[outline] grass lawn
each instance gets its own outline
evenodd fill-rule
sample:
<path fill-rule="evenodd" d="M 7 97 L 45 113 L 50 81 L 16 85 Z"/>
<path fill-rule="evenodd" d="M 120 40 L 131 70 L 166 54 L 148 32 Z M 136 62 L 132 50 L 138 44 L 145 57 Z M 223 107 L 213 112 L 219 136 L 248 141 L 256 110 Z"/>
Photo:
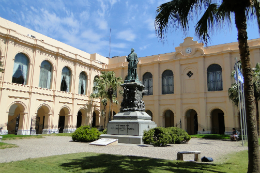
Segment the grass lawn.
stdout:
<path fill-rule="evenodd" d="M 40 135 L 18 135 L 12 134 L 8 134 L 6 135 L 2 135 L 3 139 L 2 137 L 2 140 L 6 140 L 21 139 L 36 138 L 42 138 L 42 136 Z"/>
<path fill-rule="evenodd" d="M 198 138 L 213 139 L 230 139 L 230 135 L 226 135 L 216 134 L 198 134 L 194 135 L 190 135 L 192 139 L 193 138 Z"/>
<path fill-rule="evenodd" d="M 228 156 L 224 163 L 212 164 L 204 164 L 189 162 L 172 161 L 168 160 L 156 159 L 142 157 L 126 156 L 114 155 L 91 153 L 82 153 L 70 154 L 55 156 L 33 159 L 29 159 L 21 161 L 12 162 L 6 163 L 0 163 L 0 172 L 10 173 L 17 172 L 21 173 L 48 172 L 56 173 L 57 172 L 108 172 L 106 173 L 114 172 L 132 172 L 153 173 L 158 172 L 162 173 L 171 172 L 185 173 L 198 172 L 210 172 L 214 173 L 219 172 L 230 172 L 228 173 L 247 172 L 247 151 L 237 153 Z"/>
<path fill-rule="evenodd" d="M 72 133 L 53 133 L 51 134 L 44 134 L 41 136 L 72 136 Z"/>
<path fill-rule="evenodd" d="M 17 145 L 13 144 L 9 144 L 1 142 L 0 143 L 0 149 L 10 148 L 19 147 Z"/>

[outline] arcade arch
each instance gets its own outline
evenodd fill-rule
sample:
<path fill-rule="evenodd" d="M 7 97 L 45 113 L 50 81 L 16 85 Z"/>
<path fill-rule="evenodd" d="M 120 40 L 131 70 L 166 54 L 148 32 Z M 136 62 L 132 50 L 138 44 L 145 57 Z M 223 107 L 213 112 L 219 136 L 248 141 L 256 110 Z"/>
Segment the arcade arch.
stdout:
<path fill-rule="evenodd" d="M 166 110 L 164 114 L 165 120 L 165 127 L 174 127 L 174 113 L 170 110 Z"/>
<path fill-rule="evenodd" d="M 224 112 L 220 109 L 215 109 L 211 111 L 211 123 L 212 127 L 211 132 L 213 134 L 224 134 L 225 132 L 225 127 Z"/>
<path fill-rule="evenodd" d="M 65 128 L 68 127 L 70 111 L 67 107 L 64 107 L 60 110 L 58 123 L 59 133 L 63 133 Z"/>
<path fill-rule="evenodd" d="M 23 125 L 24 115 L 25 107 L 20 103 L 14 103 L 10 106 L 8 114 L 8 121 L 7 126 L 8 134 L 15 134 L 17 135 L 19 130 L 22 129 L 23 129 Z"/>
<path fill-rule="evenodd" d="M 43 134 L 44 129 L 49 129 L 47 128 L 51 125 L 48 123 L 50 110 L 48 106 L 44 105 L 42 105 L 37 111 L 36 117 L 35 118 L 37 119 L 33 120 L 32 121 L 32 126 L 35 125 L 36 134 Z"/>
<path fill-rule="evenodd" d="M 186 124 L 186 130 L 189 135 L 192 135 L 197 134 L 198 130 L 198 120 L 197 113 L 194 109 L 191 109 L 187 110 L 185 114 Z"/>

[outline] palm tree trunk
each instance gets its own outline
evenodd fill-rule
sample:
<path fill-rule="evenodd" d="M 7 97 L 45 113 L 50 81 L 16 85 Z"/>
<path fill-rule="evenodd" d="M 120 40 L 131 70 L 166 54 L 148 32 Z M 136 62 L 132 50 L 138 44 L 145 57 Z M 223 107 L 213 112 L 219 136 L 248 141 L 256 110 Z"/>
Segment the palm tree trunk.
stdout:
<path fill-rule="evenodd" d="M 259 107 L 258 102 L 256 96 L 255 98 L 256 112 L 257 126 L 257 131 L 259 137 Z"/>
<path fill-rule="evenodd" d="M 246 32 L 247 27 L 245 11 L 245 7 L 241 7 L 236 9 L 235 14 L 235 21 L 238 32 L 238 38 L 240 57 L 242 64 L 243 73 L 244 79 L 244 91 L 245 95 L 246 117 L 247 122 L 248 142 L 248 156 L 249 160 L 248 165 L 248 172 L 253 173 L 259 173 L 260 171 L 260 162 L 259 151 L 258 138 L 256 126 L 255 122 L 255 115 L 253 114 L 254 108 L 254 94 L 252 76 L 253 78 L 251 67 L 249 53 L 249 49 L 247 41 L 247 30 Z"/>

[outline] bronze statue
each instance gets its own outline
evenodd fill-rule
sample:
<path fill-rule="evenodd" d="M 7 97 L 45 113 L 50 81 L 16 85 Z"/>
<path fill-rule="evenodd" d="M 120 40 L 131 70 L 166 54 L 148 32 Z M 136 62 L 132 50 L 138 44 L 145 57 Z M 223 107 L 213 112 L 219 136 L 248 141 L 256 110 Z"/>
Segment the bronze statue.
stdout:
<path fill-rule="evenodd" d="M 139 82 L 139 80 L 137 72 L 137 65 L 139 61 L 136 53 L 135 53 L 133 48 L 132 47 L 131 52 L 126 58 L 129 63 L 128 64 L 128 75 L 126 80 L 129 82 Z"/>

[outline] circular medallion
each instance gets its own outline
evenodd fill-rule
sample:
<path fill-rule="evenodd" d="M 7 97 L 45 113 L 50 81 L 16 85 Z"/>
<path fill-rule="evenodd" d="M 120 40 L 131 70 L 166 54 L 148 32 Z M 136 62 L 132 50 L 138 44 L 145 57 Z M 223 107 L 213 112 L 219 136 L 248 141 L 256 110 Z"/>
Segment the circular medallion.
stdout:
<path fill-rule="evenodd" d="M 192 50 L 189 46 L 188 49 L 187 47 L 185 51 L 188 55 L 189 54 L 193 51 Z"/>

